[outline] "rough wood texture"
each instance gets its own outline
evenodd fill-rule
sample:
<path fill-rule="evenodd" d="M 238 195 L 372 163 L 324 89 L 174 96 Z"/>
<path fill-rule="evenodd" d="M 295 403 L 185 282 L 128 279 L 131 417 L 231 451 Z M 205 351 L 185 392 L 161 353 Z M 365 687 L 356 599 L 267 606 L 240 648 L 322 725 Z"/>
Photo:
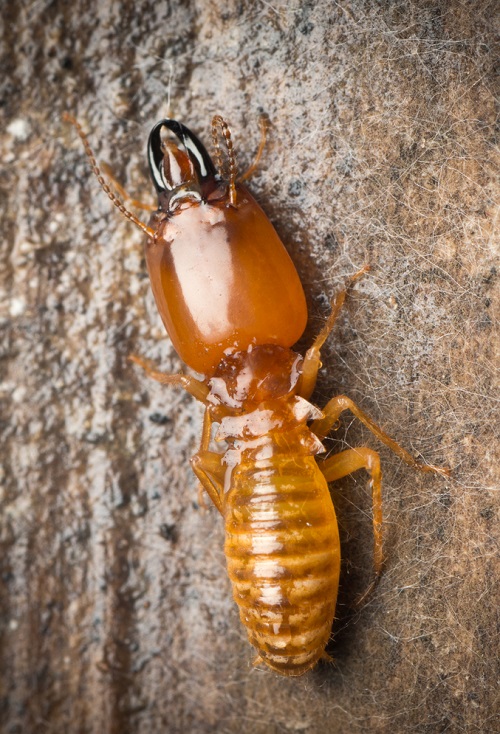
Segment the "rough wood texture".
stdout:
<path fill-rule="evenodd" d="M 4 2 L 1 17 L 2 194 L 1 291 L 1 730 L 7 734 L 213 733 L 498 732 L 498 689 L 498 434 L 497 242 L 494 237 L 493 2 L 342 1 L 338 2 L 136 1 Z M 97 154 L 136 197 L 151 197 L 143 151 L 151 124 L 169 113 L 186 122 L 208 143 L 210 116 L 221 111 L 231 122 L 242 168 L 258 147 L 258 111 L 265 110 L 274 124 L 262 164 L 250 185 L 287 244 L 306 288 L 311 314 L 305 345 L 322 323 L 331 294 L 367 260 L 374 268 L 357 287 L 328 346 L 315 400 L 320 406 L 335 392 L 346 392 L 408 448 L 455 470 L 451 481 L 414 473 L 383 448 L 387 567 L 379 587 L 363 610 L 350 612 L 355 597 L 371 578 L 370 502 L 363 474 L 332 489 L 340 520 L 343 560 L 333 665 L 323 665 L 302 679 L 288 680 L 251 667 L 252 653 L 232 602 L 222 554 L 222 523 L 216 513 L 198 508 L 196 483 L 188 464 L 200 431 L 200 409 L 189 397 L 146 380 L 125 358 L 132 351 L 148 356 L 170 371 L 180 367 L 156 315 L 142 260 L 142 235 L 116 213 L 90 174 L 79 142 L 60 116 L 69 109 L 89 132 Z M 347 417 L 329 448 L 376 442 Z"/>

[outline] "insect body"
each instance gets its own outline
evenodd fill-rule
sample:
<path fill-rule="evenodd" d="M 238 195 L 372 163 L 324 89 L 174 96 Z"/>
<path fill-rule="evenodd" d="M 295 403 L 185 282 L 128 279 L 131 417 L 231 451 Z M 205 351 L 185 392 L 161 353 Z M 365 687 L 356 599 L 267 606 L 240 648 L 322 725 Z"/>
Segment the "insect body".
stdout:
<path fill-rule="evenodd" d="M 348 409 L 405 462 L 416 469 L 447 474 L 448 470 L 420 464 L 386 434 L 346 396 L 335 396 L 322 411 L 309 402 L 320 364 L 320 351 L 344 302 L 346 289 L 333 299 L 330 317 L 304 358 L 290 349 L 303 333 L 307 317 L 304 294 L 296 270 L 270 222 L 244 186 L 236 180 L 236 163 L 229 128 L 222 118 L 215 117 L 212 126 L 218 162 L 217 169 L 197 136 L 175 120 L 162 120 L 152 130 L 147 148 L 150 168 L 160 203 L 148 227 L 126 210 L 103 179 L 80 126 L 73 119 L 102 187 L 124 214 L 147 233 L 146 258 L 156 304 L 176 350 L 188 366 L 205 376 L 201 381 L 184 374 L 163 374 L 140 357 L 131 358 L 161 383 L 181 386 L 206 406 L 200 449 L 192 460 L 193 470 L 224 519 L 226 559 L 234 597 L 251 643 L 258 649 L 258 659 L 280 674 L 292 676 L 307 672 L 324 654 L 334 617 L 340 569 L 340 548 L 336 518 L 327 483 L 363 468 L 370 474 L 373 500 L 374 564 L 377 578 L 383 565 L 380 457 L 369 448 L 349 449 L 326 459 L 316 460 L 324 450 L 321 441 L 333 427 L 342 411 Z M 226 444 L 225 452 L 210 451 L 213 424 L 218 424 L 215 440 Z M 226 140 L 228 171 L 223 170 L 218 133 Z M 161 139 L 164 128 L 171 131 L 182 143 L 182 148 Z M 365 267 L 351 279 L 351 283 L 369 268 Z"/>

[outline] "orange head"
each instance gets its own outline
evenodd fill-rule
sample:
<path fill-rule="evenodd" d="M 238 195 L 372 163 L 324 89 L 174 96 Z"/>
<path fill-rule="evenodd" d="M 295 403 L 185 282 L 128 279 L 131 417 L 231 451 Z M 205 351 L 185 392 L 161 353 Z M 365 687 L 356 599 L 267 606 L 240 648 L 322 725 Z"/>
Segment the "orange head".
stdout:
<path fill-rule="evenodd" d="M 173 120 L 162 120 L 152 130 L 147 148 L 152 177 L 158 193 L 159 207 L 150 224 L 156 235 L 146 243 L 146 258 L 153 291 L 159 312 L 179 356 L 192 368 L 208 377 L 212 375 L 223 358 L 235 352 L 246 351 L 249 346 L 272 344 L 286 348 L 292 346 L 301 336 L 307 320 L 306 302 L 297 271 L 270 221 L 246 189 L 218 171 L 201 142 L 182 124 Z M 161 132 L 164 127 L 174 133 L 182 143 L 183 149 L 161 141 Z"/>

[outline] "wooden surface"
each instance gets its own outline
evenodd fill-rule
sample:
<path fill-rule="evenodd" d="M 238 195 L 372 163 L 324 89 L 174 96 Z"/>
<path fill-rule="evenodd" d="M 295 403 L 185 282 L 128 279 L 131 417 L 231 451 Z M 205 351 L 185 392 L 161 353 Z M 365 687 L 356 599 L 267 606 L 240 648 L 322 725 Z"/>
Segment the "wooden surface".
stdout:
<path fill-rule="evenodd" d="M 3 3 L 0 53 L 2 237 L 0 259 L 1 644 L 0 721 L 1 734 L 284 733 L 499 732 L 498 695 L 498 302 L 493 93 L 493 2 L 220 2 L 61 2 Z M 264 110 L 273 124 L 262 162 L 250 185 L 286 243 L 304 284 L 311 314 L 303 348 L 322 325 L 331 296 L 357 268 L 370 261 L 373 270 L 356 287 L 325 351 L 315 401 L 322 406 L 333 393 L 347 393 L 414 454 L 454 468 L 451 481 L 414 473 L 382 447 L 387 571 L 365 608 L 353 611 L 353 601 L 371 579 L 370 498 L 362 472 L 331 488 L 339 516 L 343 555 L 340 602 L 330 651 L 336 661 L 291 681 L 252 667 L 253 654 L 238 620 L 225 572 L 220 517 L 198 506 L 197 485 L 189 466 L 201 428 L 201 410 L 190 397 L 147 380 L 126 358 L 134 351 L 153 359 L 169 372 L 181 368 L 156 314 L 142 259 L 142 234 L 122 219 L 99 190 L 73 130 L 61 121 L 66 109 L 79 117 L 98 154 L 133 195 L 152 202 L 144 148 L 151 125 L 167 114 L 184 121 L 208 144 L 211 115 L 221 113 L 230 120 L 242 169 L 259 145 L 258 116 Z M 376 441 L 347 415 L 327 449 L 366 444 L 379 449 Z"/>

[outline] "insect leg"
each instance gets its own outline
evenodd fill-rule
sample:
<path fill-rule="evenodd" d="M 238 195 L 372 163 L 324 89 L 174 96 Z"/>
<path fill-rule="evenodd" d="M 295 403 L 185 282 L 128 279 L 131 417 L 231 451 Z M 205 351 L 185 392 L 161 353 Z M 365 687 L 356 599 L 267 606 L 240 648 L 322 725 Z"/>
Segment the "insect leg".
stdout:
<path fill-rule="evenodd" d="M 352 276 L 349 280 L 344 290 L 334 296 L 331 302 L 331 312 L 326 321 L 323 327 L 306 354 L 303 362 L 301 380 L 299 393 L 301 397 L 308 399 L 313 392 L 316 382 L 318 370 L 321 366 L 320 355 L 320 350 L 333 328 L 336 320 L 344 302 L 349 289 L 355 281 L 370 269 L 370 265 L 366 265 Z"/>
<path fill-rule="evenodd" d="M 181 387 L 202 403 L 206 404 L 206 399 L 210 389 L 203 383 L 187 375 L 181 374 L 169 374 L 158 371 L 149 360 L 136 355 L 130 355 L 128 359 L 143 368 L 148 376 L 162 384 L 167 384 Z"/>
<path fill-rule="evenodd" d="M 361 447 L 344 451 L 318 463 L 319 468 L 328 482 L 337 480 L 352 473 L 361 468 L 365 468 L 370 475 L 371 479 L 373 514 L 374 549 L 374 566 L 377 577 L 381 574 L 383 564 L 382 519 L 381 477 L 380 460 L 378 453 L 368 448 Z"/>
<path fill-rule="evenodd" d="M 156 211 L 158 207 L 157 204 L 147 204 L 131 197 L 124 188 L 117 180 L 111 170 L 110 166 L 104 162 L 100 164 L 101 169 L 105 174 L 108 180 L 119 195 L 124 200 L 130 205 L 136 208 L 139 208 L 148 211 Z"/>
<path fill-rule="evenodd" d="M 75 118 L 68 113 L 63 113 L 63 119 L 73 125 L 82 141 L 90 164 L 91 169 L 96 177 L 101 187 L 113 204 L 115 205 L 125 218 L 132 222 L 146 234 L 149 238 L 154 239 L 155 235 L 155 231 L 151 228 L 139 220 L 135 215 L 128 211 L 112 190 L 102 175 L 93 152 L 88 141 L 88 139 L 81 126 Z"/>
<path fill-rule="evenodd" d="M 238 177 L 238 181 L 241 182 L 245 180 L 251 176 L 257 167 L 262 156 L 266 141 L 267 135 L 267 131 L 270 125 L 269 117 L 263 113 L 260 117 L 259 122 L 261 137 L 258 149 L 254 160 L 245 173 Z"/>
<path fill-rule="evenodd" d="M 222 464 L 222 456 L 214 452 L 200 452 L 191 458 L 191 465 L 194 472 L 202 486 L 209 496 L 218 510 L 222 515 L 222 498 L 224 489 L 223 482 L 225 472 L 225 468 Z"/>
<path fill-rule="evenodd" d="M 445 467 L 438 467 L 433 465 L 423 464 L 416 460 L 413 456 L 390 437 L 365 413 L 348 397 L 341 395 L 331 399 L 323 409 L 324 416 L 326 417 L 313 421 L 309 429 L 321 440 L 327 435 L 334 425 L 343 411 L 350 410 L 380 441 L 386 445 L 401 459 L 407 464 L 413 468 L 425 472 L 433 472 L 446 476 L 450 476 L 450 470 Z"/>
<path fill-rule="evenodd" d="M 191 465 L 204 490 L 206 490 L 211 499 L 218 510 L 222 515 L 222 501 L 224 489 L 223 484 L 224 480 L 225 468 L 222 464 L 222 455 L 208 450 L 211 435 L 212 419 L 208 408 L 205 412 L 201 442 L 199 451 L 191 460 Z"/>

